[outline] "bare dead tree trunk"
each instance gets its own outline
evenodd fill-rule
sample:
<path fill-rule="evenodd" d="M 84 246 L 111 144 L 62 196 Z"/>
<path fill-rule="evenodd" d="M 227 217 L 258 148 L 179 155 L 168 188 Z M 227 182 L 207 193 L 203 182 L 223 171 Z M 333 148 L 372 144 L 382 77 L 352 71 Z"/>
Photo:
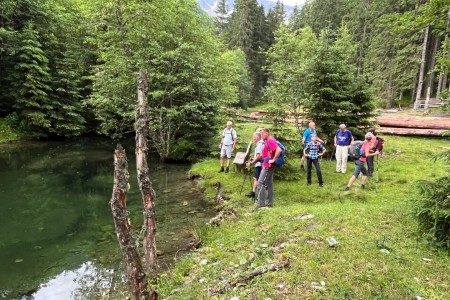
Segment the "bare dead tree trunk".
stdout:
<path fill-rule="evenodd" d="M 434 83 L 435 76 L 434 67 L 435 69 L 436 57 L 438 48 L 440 40 L 440 37 L 436 36 L 434 39 L 433 47 L 431 55 L 429 70 L 429 76 L 427 86 L 428 86 L 427 91 L 428 94 L 428 87 L 430 90 L 430 97 L 433 93 Z"/>
<path fill-rule="evenodd" d="M 148 299 L 149 295 L 148 285 L 145 272 L 143 270 L 141 260 L 137 249 L 137 245 L 132 233 L 131 225 L 128 216 L 128 212 L 126 208 L 126 196 L 128 188 L 128 181 L 129 177 L 127 160 L 125 151 L 120 144 L 118 144 L 114 156 L 114 164 L 115 168 L 114 173 L 114 184 L 112 197 L 110 203 L 115 225 L 116 233 L 122 253 L 122 255 L 125 261 L 130 285 L 135 299 Z"/>
<path fill-rule="evenodd" d="M 416 91 L 417 76 L 414 76 L 413 87 L 413 89 L 411 93 L 411 103 L 414 103 L 415 99 Z"/>
<path fill-rule="evenodd" d="M 392 77 L 392 73 L 389 77 L 387 91 L 387 99 L 386 108 L 389 109 L 393 107 L 395 99 L 394 98 L 395 95 L 394 90 Z"/>
<path fill-rule="evenodd" d="M 143 202 L 144 210 L 143 238 L 143 244 L 145 264 L 145 269 L 148 274 L 154 274 L 156 270 L 156 221 L 155 206 L 154 202 L 156 195 L 149 177 L 149 171 L 147 159 L 148 151 L 148 142 L 147 138 L 149 134 L 149 130 L 147 112 L 147 74 L 145 70 L 140 69 L 137 84 L 137 91 L 138 95 L 135 110 L 136 154 L 137 178 Z"/>
<path fill-rule="evenodd" d="M 439 77 L 437 93 L 436 97 L 440 99 L 440 95 L 441 91 L 445 89 L 447 80 L 447 75 L 448 74 L 444 73 L 444 69 L 442 65 L 441 66 L 441 71 Z M 444 45 L 446 45 L 449 37 L 450 19 L 450 9 L 449 9 L 447 17 L 446 30 L 446 32 L 444 40 Z M 450 59 L 450 51 L 448 54 L 448 58 Z"/>
<path fill-rule="evenodd" d="M 427 25 L 426 29 L 425 29 L 423 46 L 421 62 L 419 77 L 416 95 L 416 99 L 414 105 L 414 111 L 416 111 L 419 107 L 419 100 L 421 96 L 424 76 L 426 57 L 426 55 L 428 40 L 430 25 Z"/>
<path fill-rule="evenodd" d="M 428 114 L 429 112 L 429 105 L 431 93 L 431 88 L 430 84 L 427 88 L 426 99 L 424 107 L 424 114 Z"/>

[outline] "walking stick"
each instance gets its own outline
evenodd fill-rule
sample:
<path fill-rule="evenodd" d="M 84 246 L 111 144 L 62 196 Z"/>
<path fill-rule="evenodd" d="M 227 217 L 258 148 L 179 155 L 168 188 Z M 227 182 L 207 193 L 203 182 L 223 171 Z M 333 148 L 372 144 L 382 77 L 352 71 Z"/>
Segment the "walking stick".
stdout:
<path fill-rule="evenodd" d="M 244 175 L 244 180 L 240 190 L 240 196 L 242 193 L 242 191 L 245 184 L 246 179 L 249 173 L 249 171 L 247 167 L 246 169 L 247 171 L 245 177 Z"/>
<path fill-rule="evenodd" d="M 379 169 L 378 154 L 377 157 L 377 163 L 376 178 L 376 192 L 378 192 L 378 188 L 379 176 L 379 172 L 378 167 Z"/>

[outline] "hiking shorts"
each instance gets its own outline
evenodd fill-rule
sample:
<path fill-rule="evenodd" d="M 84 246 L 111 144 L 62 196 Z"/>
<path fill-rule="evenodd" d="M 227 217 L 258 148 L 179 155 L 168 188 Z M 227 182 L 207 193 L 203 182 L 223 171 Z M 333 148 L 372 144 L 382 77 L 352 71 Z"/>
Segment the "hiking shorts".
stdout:
<path fill-rule="evenodd" d="M 232 144 L 230 145 L 223 145 L 221 149 L 221 155 L 219 156 L 224 157 L 226 156 L 228 159 L 231 158 L 232 149 L 233 145 Z"/>
<path fill-rule="evenodd" d="M 354 173 L 352 174 L 356 177 L 358 177 L 361 172 L 364 176 L 368 176 L 368 172 L 365 166 L 365 163 L 360 160 L 356 160 L 355 163 L 356 167 Z"/>
<path fill-rule="evenodd" d="M 262 168 L 261 166 L 257 166 L 259 167 L 255 167 L 254 175 L 254 179 L 255 178 L 258 180 L 260 176 Z"/>

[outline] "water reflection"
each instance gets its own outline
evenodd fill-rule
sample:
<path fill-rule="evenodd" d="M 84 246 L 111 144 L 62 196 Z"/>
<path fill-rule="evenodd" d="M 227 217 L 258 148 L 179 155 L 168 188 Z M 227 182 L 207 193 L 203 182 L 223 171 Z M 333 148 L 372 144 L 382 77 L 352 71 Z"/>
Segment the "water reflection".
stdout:
<path fill-rule="evenodd" d="M 64 271 L 39 287 L 37 291 L 29 296 L 33 299 L 38 300 L 84 299 L 86 299 L 86 294 L 93 298 L 100 298 L 102 299 L 109 295 L 113 286 L 114 270 L 95 265 L 95 262 L 85 262 L 77 270 Z M 121 281 L 122 285 L 125 285 L 125 278 L 121 277 Z"/>
<path fill-rule="evenodd" d="M 0 145 L 0 202 L 2 206 L 0 213 L 0 298 L 13 299 L 39 299 L 40 295 L 55 295 L 53 299 L 76 299 L 72 278 L 78 274 L 103 274 L 98 280 L 110 280 L 107 270 L 115 270 L 119 274 L 121 257 L 114 230 L 114 225 L 108 203 L 112 193 L 113 175 L 113 153 L 115 145 L 107 141 L 95 139 L 85 139 L 73 142 L 24 143 L 9 145 Z M 163 254 L 159 261 L 164 265 L 169 264 L 177 251 L 184 248 L 191 237 L 194 222 L 203 222 L 212 215 L 193 185 L 186 177 L 187 165 L 161 165 L 156 160 L 150 161 L 150 173 L 157 195 L 157 200 L 158 248 Z M 131 189 L 128 195 L 128 205 L 133 225 L 142 226 L 142 204 L 135 176 L 134 149 L 128 152 Z M 97 292 L 90 296 L 93 289 L 87 288 L 87 294 L 79 299 L 96 298 Z M 57 296 L 62 285 L 64 292 L 72 291 L 71 297 Z M 101 289 L 103 281 L 95 282 Z M 83 280 L 77 277 L 76 282 Z M 83 285 L 89 287 L 91 283 Z"/>

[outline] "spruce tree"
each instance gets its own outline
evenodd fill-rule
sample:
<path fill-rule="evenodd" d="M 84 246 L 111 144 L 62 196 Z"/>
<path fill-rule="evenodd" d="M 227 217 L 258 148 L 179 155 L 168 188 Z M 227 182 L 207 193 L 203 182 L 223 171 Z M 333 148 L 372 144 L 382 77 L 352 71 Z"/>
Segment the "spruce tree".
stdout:
<path fill-rule="evenodd" d="M 217 7 L 215 11 L 216 15 L 216 18 L 215 18 L 219 33 L 223 33 L 225 31 L 229 21 L 229 9 L 227 4 L 227 0 L 220 0 Z"/>
<path fill-rule="evenodd" d="M 22 117 L 24 117 L 29 125 L 45 132 L 50 129 L 51 125 L 49 118 L 48 113 L 53 107 L 49 95 L 51 91 L 49 84 L 51 80 L 50 70 L 48 65 L 49 61 L 45 54 L 39 41 L 39 35 L 32 23 L 28 23 L 18 37 L 18 48 L 15 57 L 16 64 L 15 68 L 15 72 L 10 74 L 9 80 L 12 86 L 11 94 L 16 100 L 15 107 Z"/>
<path fill-rule="evenodd" d="M 227 29 L 226 38 L 231 49 L 239 48 L 244 52 L 249 68 L 251 80 L 253 81 L 252 98 L 257 99 L 262 96 L 262 91 L 267 81 L 267 76 L 263 69 L 266 63 L 266 58 L 264 53 L 268 48 L 268 38 L 270 34 L 263 6 L 258 6 L 257 0 L 237 0 L 232 14 L 230 18 L 230 23 Z"/>
<path fill-rule="evenodd" d="M 282 23 L 284 23 L 286 12 L 285 13 L 283 2 L 279 0 L 277 0 L 277 2 L 274 8 L 269 9 L 267 15 L 268 31 L 270 35 L 269 38 L 269 48 L 274 42 L 274 33 Z"/>
<path fill-rule="evenodd" d="M 313 60 L 309 84 L 309 93 L 310 97 L 305 106 L 309 118 L 315 122 L 320 129 L 321 135 L 331 140 L 340 123 L 344 123 L 351 129 L 357 133 L 360 132 L 359 127 L 368 125 L 370 117 L 374 115 L 373 111 L 375 107 L 370 93 L 366 84 L 361 77 L 355 78 L 355 66 L 351 63 L 356 47 L 352 42 L 346 28 L 341 28 L 337 36 L 329 29 L 325 29 L 321 32 Z"/>

